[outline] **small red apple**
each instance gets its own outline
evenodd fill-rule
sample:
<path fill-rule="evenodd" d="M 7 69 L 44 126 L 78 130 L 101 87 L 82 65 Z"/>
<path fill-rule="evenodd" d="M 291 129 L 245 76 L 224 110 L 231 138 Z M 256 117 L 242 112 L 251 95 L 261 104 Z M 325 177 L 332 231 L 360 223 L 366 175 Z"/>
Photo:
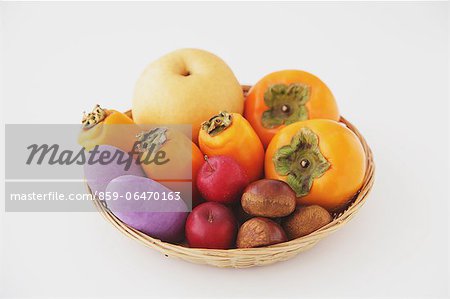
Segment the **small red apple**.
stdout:
<path fill-rule="evenodd" d="M 227 207 L 219 203 L 211 202 L 207 202 L 199 205 L 190 213 L 187 219 L 185 229 L 186 238 L 190 247 L 213 249 L 228 249 L 234 247 L 236 237 L 238 228 L 237 222 L 231 210 Z"/>
<path fill-rule="evenodd" d="M 197 178 L 197 186 L 203 198 L 208 201 L 218 202 L 227 204 L 237 202 L 240 198 L 245 187 L 249 184 L 249 180 L 245 171 L 236 160 L 228 156 L 215 156 L 208 158 L 205 157 L 205 162 L 199 170 Z"/>

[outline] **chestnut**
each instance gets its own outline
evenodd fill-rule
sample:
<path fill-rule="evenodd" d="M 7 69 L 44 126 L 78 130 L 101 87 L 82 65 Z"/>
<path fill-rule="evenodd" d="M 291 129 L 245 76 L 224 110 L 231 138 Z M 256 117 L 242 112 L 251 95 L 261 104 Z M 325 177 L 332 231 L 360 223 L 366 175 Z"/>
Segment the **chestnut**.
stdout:
<path fill-rule="evenodd" d="M 273 221 L 269 219 L 261 217 L 255 217 L 245 222 L 240 228 L 238 232 L 236 244 L 237 248 L 251 248 L 256 247 L 267 246 L 287 241 L 287 237 L 280 225 Z"/>
<path fill-rule="evenodd" d="M 286 216 L 290 214 L 295 210 L 296 204 L 296 194 L 287 183 L 279 180 L 266 179 L 262 179 L 252 183 L 246 187 L 241 198 L 242 207 L 245 212 L 253 216 L 257 216 L 273 218 Z"/>
<path fill-rule="evenodd" d="M 325 209 L 317 205 L 312 205 L 310 206 L 299 207 L 295 212 L 285 219 L 283 220 L 282 225 L 286 233 L 290 239 L 294 239 L 305 236 L 311 233 L 324 226 L 332 221 L 332 217 L 329 212 Z"/>

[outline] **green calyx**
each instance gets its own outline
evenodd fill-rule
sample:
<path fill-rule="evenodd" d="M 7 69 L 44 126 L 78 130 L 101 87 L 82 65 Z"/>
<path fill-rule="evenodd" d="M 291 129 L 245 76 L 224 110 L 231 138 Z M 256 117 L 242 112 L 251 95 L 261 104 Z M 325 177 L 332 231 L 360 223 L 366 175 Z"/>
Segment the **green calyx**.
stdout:
<path fill-rule="evenodd" d="M 93 127 L 104 120 L 107 116 L 107 112 L 106 110 L 102 108 L 97 104 L 90 113 L 87 114 L 83 113 L 82 124 L 82 128 L 86 130 L 91 128 Z"/>
<path fill-rule="evenodd" d="M 216 136 L 227 128 L 232 124 L 232 114 L 225 111 L 223 111 L 218 114 L 214 116 L 207 121 L 203 122 L 201 126 L 202 130 L 206 131 L 210 136 Z"/>
<path fill-rule="evenodd" d="M 138 144 L 137 143 L 136 150 L 142 153 L 147 152 L 151 152 L 157 150 L 168 140 L 166 134 L 168 129 L 165 127 L 157 127 L 148 131 L 144 131 L 140 133 L 136 136 Z"/>
<path fill-rule="evenodd" d="M 308 119 L 308 110 L 305 105 L 309 99 L 310 95 L 310 90 L 307 85 L 298 83 L 293 83 L 289 85 L 281 84 L 276 84 L 269 87 L 264 94 L 264 103 L 270 108 L 262 114 L 262 125 L 266 128 L 274 128 L 284 124 L 288 125 L 295 122 Z"/>
<path fill-rule="evenodd" d="M 296 135 L 291 140 L 290 144 L 279 148 L 272 158 L 276 172 L 280 175 L 288 177 L 286 181 L 296 193 L 297 197 L 301 197 L 308 194 L 312 186 L 313 180 L 320 177 L 330 168 L 330 164 L 320 151 L 319 144 L 319 140 L 317 136 L 311 129 L 304 127 L 298 131 Z"/>

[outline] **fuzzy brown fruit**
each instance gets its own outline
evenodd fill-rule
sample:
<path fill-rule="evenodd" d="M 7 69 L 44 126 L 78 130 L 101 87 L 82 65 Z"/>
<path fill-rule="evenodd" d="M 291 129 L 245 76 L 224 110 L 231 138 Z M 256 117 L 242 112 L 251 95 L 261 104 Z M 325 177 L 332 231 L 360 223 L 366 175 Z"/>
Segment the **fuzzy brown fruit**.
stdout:
<path fill-rule="evenodd" d="M 288 217 L 283 221 L 282 225 L 286 233 L 290 239 L 295 239 L 309 234 L 324 226 L 332 221 L 332 218 L 329 212 L 323 208 L 317 205 L 312 205 L 298 208 L 293 214 Z"/>
<path fill-rule="evenodd" d="M 241 201 L 242 206 L 245 212 L 251 215 L 271 218 L 282 217 L 289 215 L 295 210 L 296 204 L 296 194 L 287 183 L 277 180 L 263 179 L 254 182 L 247 186 L 242 196 Z"/>
<path fill-rule="evenodd" d="M 237 248 L 251 248 L 256 247 L 267 246 L 287 241 L 287 237 L 280 225 L 269 219 L 260 217 L 255 217 L 245 222 L 240 228 L 237 237 L 237 243 L 236 241 Z"/>

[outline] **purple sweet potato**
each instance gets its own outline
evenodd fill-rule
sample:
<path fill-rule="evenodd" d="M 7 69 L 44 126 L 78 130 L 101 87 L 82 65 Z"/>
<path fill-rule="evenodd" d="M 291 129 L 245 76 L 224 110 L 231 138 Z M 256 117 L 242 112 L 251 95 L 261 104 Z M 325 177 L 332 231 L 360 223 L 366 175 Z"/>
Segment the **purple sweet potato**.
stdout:
<path fill-rule="evenodd" d="M 177 200 L 162 200 L 162 198 L 168 198 L 170 193 L 176 198 L 173 191 L 159 183 L 148 178 L 130 175 L 125 175 L 111 181 L 107 187 L 106 192 L 117 200 L 108 200 L 107 205 L 111 212 L 128 225 L 150 236 L 169 242 L 175 242 L 183 240 L 185 223 L 188 213 L 188 209 L 185 203 L 181 197 Z M 159 199 L 156 200 L 157 193 Z"/>
<path fill-rule="evenodd" d="M 109 184 L 111 180 L 124 175 L 133 175 L 138 176 L 145 177 L 145 174 L 140 166 L 133 161 L 130 165 L 129 169 L 125 171 L 125 164 L 118 164 L 118 159 L 114 159 L 114 161 L 106 164 L 95 163 L 91 163 L 85 162 L 84 169 L 85 177 L 90 188 L 92 192 L 96 193 L 97 196 L 102 197 L 100 193 L 104 193 L 108 184 Z M 109 152 L 112 157 L 116 152 L 123 153 L 125 160 L 128 156 L 128 154 L 117 148 L 113 146 L 107 145 L 101 145 L 98 147 L 99 153 L 94 156 L 98 158 L 103 152 Z"/>

